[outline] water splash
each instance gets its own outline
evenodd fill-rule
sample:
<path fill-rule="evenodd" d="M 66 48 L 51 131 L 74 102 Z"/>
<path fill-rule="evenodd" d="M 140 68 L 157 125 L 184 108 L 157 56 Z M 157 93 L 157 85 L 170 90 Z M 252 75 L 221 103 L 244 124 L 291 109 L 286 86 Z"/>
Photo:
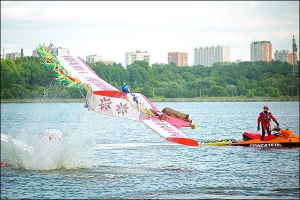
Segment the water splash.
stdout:
<path fill-rule="evenodd" d="M 18 148 L 14 142 L 10 141 L 6 143 L 1 142 L 1 161 L 4 161 L 6 165 L 10 165 L 14 168 L 30 170 L 46 170 L 68 169 L 72 169 L 91 168 L 93 163 L 94 147 L 93 149 L 94 140 L 91 132 L 87 129 L 86 131 L 74 132 L 66 137 L 64 136 L 60 142 L 57 138 L 53 138 L 50 141 L 48 134 L 43 133 L 41 137 L 37 137 L 23 130 L 20 131 L 20 137 L 17 138 L 19 141 L 31 147 L 28 151 L 21 148 Z"/>

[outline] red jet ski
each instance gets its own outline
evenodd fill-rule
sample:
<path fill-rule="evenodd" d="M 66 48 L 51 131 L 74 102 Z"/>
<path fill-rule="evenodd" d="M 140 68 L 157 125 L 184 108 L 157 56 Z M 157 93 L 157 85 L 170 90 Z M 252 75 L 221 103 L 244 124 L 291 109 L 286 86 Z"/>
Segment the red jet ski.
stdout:
<path fill-rule="evenodd" d="M 299 135 L 294 133 L 293 130 L 289 129 L 282 129 L 278 127 L 275 127 L 271 130 L 275 133 L 274 134 L 268 135 L 265 136 L 263 141 L 261 141 L 261 134 L 257 133 L 245 132 L 243 134 L 243 140 L 238 141 L 234 141 L 228 145 L 235 146 L 239 146 L 260 147 L 300 147 L 299 139 Z"/>

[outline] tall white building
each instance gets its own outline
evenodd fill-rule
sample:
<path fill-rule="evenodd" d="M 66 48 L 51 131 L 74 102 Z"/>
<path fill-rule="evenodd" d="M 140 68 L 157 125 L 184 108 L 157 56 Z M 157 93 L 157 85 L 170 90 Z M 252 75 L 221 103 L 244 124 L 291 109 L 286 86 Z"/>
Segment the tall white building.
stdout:
<path fill-rule="evenodd" d="M 140 61 L 144 60 L 148 62 L 150 67 L 151 65 L 151 53 L 146 51 L 144 52 L 143 52 L 139 50 L 135 51 L 137 52 L 129 52 L 125 53 L 125 68 L 129 65 L 133 63 L 135 61 L 140 60 Z"/>
<path fill-rule="evenodd" d="M 56 56 L 69 56 L 69 49 L 65 48 L 57 47 L 59 48 L 56 47 L 52 49 L 51 48 L 51 53 L 55 55 Z"/>
<path fill-rule="evenodd" d="M 218 45 L 218 46 L 207 47 L 207 46 L 203 48 L 204 47 L 195 48 L 194 51 L 194 66 L 201 65 L 205 66 L 206 67 L 211 67 L 214 63 L 221 62 L 230 62 L 230 48 L 231 47 L 222 45 L 223 46 Z"/>
<path fill-rule="evenodd" d="M 94 63 L 98 62 L 102 60 L 102 57 L 101 56 L 97 56 L 97 54 L 93 55 L 86 56 L 86 62 L 93 63 Z"/>
<path fill-rule="evenodd" d="M 250 56 L 251 62 L 260 61 L 265 61 L 269 62 L 272 61 L 272 45 L 270 41 L 254 41 L 256 42 L 252 42 L 250 46 Z"/>

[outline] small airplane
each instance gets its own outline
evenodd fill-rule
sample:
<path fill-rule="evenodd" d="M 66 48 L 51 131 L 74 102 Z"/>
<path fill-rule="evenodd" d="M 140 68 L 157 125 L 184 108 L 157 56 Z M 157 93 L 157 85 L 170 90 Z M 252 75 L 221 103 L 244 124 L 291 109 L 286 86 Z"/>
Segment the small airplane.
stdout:
<path fill-rule="evenodd" d="M 77 56 L 56 56 L 50 53 L 53 46 L 52 42 L 47 48 L 44 44 L 36 48 L 37 52 L 41 58 L 43 65 L 53 70 L 57 75 L 56 81 L 57 80 L 68 87 L 72 87 L 79 88 L 81 93 L 83 94 L 81 90 L 86 91 L 85 102 L 85 107 L 89 110 L 102 114 L 111 115 L 128 119 L 140 121 L 163 137 L 168 141 L 189 146 L 199 146 L 198 142 L 179 129 L 183 127 L 190 127 L 194 130 L 196 127 L 189 118 L 189 115 L 180 112 L 170 108 L 166 108 L 161 111 L 157 109 L 151 101 L 147 97 L 140 93 L 130 93 L 126 94 L 104 80 L 98 76 L 84 60 Z"/>

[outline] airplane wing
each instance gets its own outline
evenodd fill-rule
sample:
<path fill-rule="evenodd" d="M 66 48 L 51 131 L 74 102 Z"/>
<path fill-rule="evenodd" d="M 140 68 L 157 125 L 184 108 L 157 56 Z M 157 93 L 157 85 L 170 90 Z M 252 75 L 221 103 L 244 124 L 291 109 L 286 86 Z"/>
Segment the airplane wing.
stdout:
<path fill-rule="evenodd" d="M 46 67 L 49 67 L 58 74 L 56 79 L 69 87 L 76 87 L 87 91 L 86 98 L 86 103 L 85 107 L 98 113 L 111 115 L 128 119 L 141 121 L 163 137 L 168 141 L 190 146 L 198 146 L 197 141 L 191 138 L 180 130 L 181 127 L 193 127 L 193 124 L 185 121 L 165 114 L 158 110 L 147 97 L 139 93 L 128 93 L 127 95 L 121 91 L 98 76 L 83 59 L 77 56 L 55 56 L 50 53 L 50 51 L 53 46 L 52 43 L 48 47 L 39 45 L 37 51 L 40 56 L 43 63 Z"/>
<path fill-rule="evenodd" d="M 57 58 L 61 63 L 65 70 L 67 70 L 74 79 L 75 77 L 80 80 L 80 82 L 84 83 L 88 83 L 91 87 L 92 92 L 93 91 L 119 91 L 119 90 L 99 77 L 90 67 L 90 66 L 85 63 L 84 60 L 79 57 L 75 56 L 57 56 Z"/>
<path fill-rule="evenodd" d="M 159 119 L 159 117 L 152 117 L 154 118 L 146 119 L 142 120 L 142 122 L 152 129 L 167 140 L 168 141 L 185 145 L 190 146 L 198 146 L 198 142 L 190 137 L 186 134 L 174 126 L 169 123 L 168 121 Z"/>

